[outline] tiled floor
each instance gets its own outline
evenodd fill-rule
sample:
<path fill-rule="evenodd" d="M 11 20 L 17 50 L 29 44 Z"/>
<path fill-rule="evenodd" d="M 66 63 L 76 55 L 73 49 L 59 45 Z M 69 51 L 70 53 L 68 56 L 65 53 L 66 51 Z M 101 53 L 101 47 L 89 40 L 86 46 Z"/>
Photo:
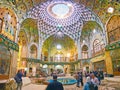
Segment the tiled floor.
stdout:
<path fill-rule="evenodd" d="M 22 90 L 45 90 L 46 89 L 46 85 L 40 85 L 30 84 L 28 85 L 23 87 Z M 64 90 L 82 90 L 82 87 L 78 88 L 77 89 L 76 85 L 68 85 L 70 86 L 66 85 L 68 86 L 64 86 Z"/>
<path fill-rule="evenodd" d="M 119 80 L 120 82 L 120 77 L 116 77 L 118 78 L 115 77 L 113 78 L 106 78 L 106 81 L 105 79 L 99 87 L 99 90 L 120 90 L 120 88 L 115 88 L 117 89 L 111 87 L 116 87 L 114 86 L 119 87 L 120 87 Z M 25 86 L 21 89 L 24 90 L 45 90 L 47 85 L 40 85 L 34 84 L 30 84 Z M 82 89 L 83 87 L 78 88 L 78 87 L 75 86 L 77 85 L 65 85 L 64 88 L 64 90 L 84 90 Z M 113 82 L 108 80 L 115 80 Z M 85 80 L 84 79 L 84 81 L 85 81 Z"/>

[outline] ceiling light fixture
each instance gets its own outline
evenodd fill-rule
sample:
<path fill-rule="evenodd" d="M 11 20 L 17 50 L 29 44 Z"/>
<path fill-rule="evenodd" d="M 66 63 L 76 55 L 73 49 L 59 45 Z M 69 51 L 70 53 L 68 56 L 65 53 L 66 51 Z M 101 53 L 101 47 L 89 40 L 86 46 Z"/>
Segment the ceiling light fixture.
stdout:
<path fill-rule="evenodd" d="M 113 13 L 114 9 L 113 7 L 109 7 L 107 11 L 109 12 L 107 13 Z"/>

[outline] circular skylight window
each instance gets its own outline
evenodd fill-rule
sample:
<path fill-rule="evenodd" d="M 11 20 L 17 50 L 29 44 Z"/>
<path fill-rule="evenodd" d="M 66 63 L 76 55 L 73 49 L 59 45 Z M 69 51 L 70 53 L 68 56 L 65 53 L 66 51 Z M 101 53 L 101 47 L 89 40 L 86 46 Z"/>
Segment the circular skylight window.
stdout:
<path fill-rule="evenodd" d="M 63 17 L 69 13 L 69 7 L 65 4 L 57 4 L 52 7 L 52 12 L 55 14 L 59 17 Z"/>
<path fill-rule="evenodd" d="M 56 4 L 49 5 L 47 9 L 48 13 L 53 17 L 55 18 L 62 19 L 70 16 L 73 11 L 73 6 L 71 4 L 63 3 L 54 3 Z"/>

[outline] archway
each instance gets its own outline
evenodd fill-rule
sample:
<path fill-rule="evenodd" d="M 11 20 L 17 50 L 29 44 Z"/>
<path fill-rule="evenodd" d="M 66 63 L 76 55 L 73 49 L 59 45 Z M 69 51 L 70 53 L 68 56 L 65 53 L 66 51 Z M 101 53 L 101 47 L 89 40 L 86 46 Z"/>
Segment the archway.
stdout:
<path fill-rule="evenodd" d="M 120 40 L 120 30 L 119 32 L 120 28 L 120 15 L 115 15 L 111 17 L 108 22 L 106 26 L 107 30 L 108 42 L 110 44 L 114 42 L 116 42 Z"/>
<path fill-rule="evenodd" d="M 43 59 L 47 61 L 62 62 L 70 61 L 74 61 L 75 59 L 74 57 L 78 54 L 76 53 L 77 51 L 75 43 L 70 37 L 62 33 L 57 33 L 53 35 L 47 39 L 46 40 L 43 44 L 42 51 L 42 56 L 44 57 Z"/>
<path fill-rule="evenodd" d="M 44 65 L 43 65 L 42 69 L 43 67 L 43 72 L 48 74 L 48 65 L 46 64 Z"/>
<path fill-rule="evenodd" d="M 55 69 L 57 72 L 57 74 L 63 73 L 64 71 L 64 69 L 62 65 L 57 65 L 56 64 Z"/>
<path fill-rule="evenodd" d="M 87 59 L 88 57 L 88 46 L 87 45 L 83 45 L 82 50 L 82 59 Z"/>
<path fill-rule="evenodd" d="M 30 58 L 35 58 L 36 60 L 37 56 L 37 47 L 33 44 L 30 48 Z"/>
<path fill-rule="evenodd" d="M 90 22 L 86 22 L 83 27 L 82 29 L 81 38 L 81 43 L 84 44 L 89 45 L 89 47 L 88 51 L 89 49 L 88 53 L 89 51 L 88 55 L 91 56 L 89 55 L 93 56 L 97 55 L 101 53 L 102 53 L 102 52 L 104 49 L 106 43 L 104 30 L 102 28 L 97 22 L 93 21 L 88 21 Z M 101 46 L 100 53 L 95 53 L 94 50 L 94 46 L 93 48 L 94 44 L 93 46 L 95 40 L 98 39 L 99 41 L 100 46 L 101 44 L 100 48 Z"/>

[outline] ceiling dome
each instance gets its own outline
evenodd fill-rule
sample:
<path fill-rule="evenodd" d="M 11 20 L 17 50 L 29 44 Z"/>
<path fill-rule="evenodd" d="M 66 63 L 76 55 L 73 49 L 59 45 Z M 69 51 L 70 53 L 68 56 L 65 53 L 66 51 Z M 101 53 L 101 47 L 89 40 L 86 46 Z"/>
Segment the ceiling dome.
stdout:
<path fill-rule="evenodd" d="M 48 1 L 44 3 L 40 4 L 32 9 L 29 13 L 31 13 L 28 15 L 34 16 L 32 17 L 41 19 L 46 23 L 53 26 L 59 26 L 57 25 L 67 26 L 71 25 L 77 22 L 78 20 L 79 22 L 80 16 L 80 12 L 77 11 L 83 11 L 81 10 L 85 7 L 82 5 L 77 5 L 77 4 L 70 1 L 58 0 L 60 1 L 52 0 L 54 1 L 49 2 L 51 1 Z"/>
<path fill-rule="evenodd" d="M 72 5 L 71 4 L 63 3 L 56 3 L 51 5 L 50 4 L 47 8 L 47 12 L 52 16 L 53 16 L 53 18 L 61 19 L 66 18 L 70 16 L 72 15 L 70 14 L 72 14 L 74 10 Z"/>
<path fill-rule="evenodd" d="M 39 4 L 31 9 L 28 13 L 29 17 L 33 18 L 38 20 L 38 27 L 40 31 L 40 33 L 44 38 L 48 38 L 49 36 L 54 34 L 60 31 L 61 32 L 70 36 L 71 38 L 76 39 L 80 37 L 81 29 L 82 31 L 83 22 L 86 21 L 93 20 L 93 21 L 97 20 L 99 23 L 99 19 L 98 21 L 95 14 L 94 16 L 94 13 L 89 9 L 84 6 L 84 5 L 76 3 L 71 0 L 49 0 L 43 3 Z"/>

